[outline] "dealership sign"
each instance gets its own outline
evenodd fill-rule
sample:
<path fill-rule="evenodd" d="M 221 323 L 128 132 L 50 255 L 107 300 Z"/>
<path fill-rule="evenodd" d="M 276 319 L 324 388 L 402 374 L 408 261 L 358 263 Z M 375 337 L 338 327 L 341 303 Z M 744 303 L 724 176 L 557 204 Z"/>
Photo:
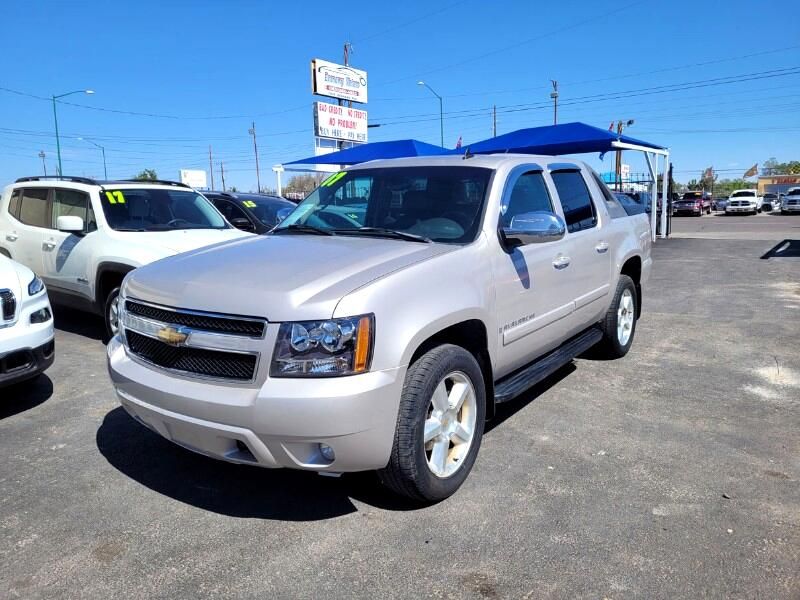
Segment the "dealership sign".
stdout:
<path fill-rule="evenodd" d="M 319 137 L 365 143 L 367 139 L 368 125 L 367 112 L 359 109 L 322 102 L 314 102 L 314 119 L 315 135 Z"/>
<path fill-rule="evenodd" d="M 366 71 L 314 58 L 311 62 L 312 78 L 312 90 L 314 94 L 362 103 L 367 103 L 367 75 Z"/>
<path fill-rule="evenodd" d="M 207 180 L 207 175 L 205 170 L 200 170 L 180 169 L 179 174 L 180 181 L 184 184 L 196 189 L 208 189 Z"/>

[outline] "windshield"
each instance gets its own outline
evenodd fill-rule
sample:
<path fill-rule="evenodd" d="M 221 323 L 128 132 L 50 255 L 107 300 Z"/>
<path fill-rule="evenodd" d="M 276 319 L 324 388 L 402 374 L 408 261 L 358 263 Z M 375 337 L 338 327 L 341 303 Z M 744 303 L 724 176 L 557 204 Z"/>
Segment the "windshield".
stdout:
<path fill-rule="evenodd" d="M 754 197 L 756 192 L 752 191 L 746 190 L 744 191 L 740 191 L 734 192 L 731 196 L 731 198 L 740 197 Z"/>
<path fill-rule="evenodd" d="M 283 217 L 294 209 L 296 205 L 292 202 L 275 197 L 265 197 L 253 195 L 247 196 L 238 195 L 237 197 L 243 206 L 249 209 L 260 222 L 269 225 L 274 225 L 281 221 Z"/>
<path fill-rule="evenodd" d="M 104 213 L 109 226 L 118 231 L 167 231 L 179 229 L 224 229 L 228 227 L 224 219 L 204 197 L 194 191 L 188 190 L 149 188 L 131 188 L 119 189 L 105 188 L 100 193 Z"/>
<path fill-rule="evenodd" d="M 354 235 L 375 234 L 362 228 L 374 228 L 397 231 L 423 237 L 436 242 L 467 243 L 475 239 L 480 225 L 482 211 L 492 170 L 478 167 L 427 166 L 363 169 L 344 171 L 331 175 L 282 222 L 275 231 L 279 232 L 292 226 L 308 226 L 336 233 Z"/>
<path fill-rule="evenodd" d="M 763 197 L 766 199 L 768 198 L 771 199 L 777 198 L 777 194 L 773 193 L 765 193 Z"/>
<path fill-rule="evenodd" d="M 703 195 L 702 192 L 689 192 L 684 194 L 682 198 L 683 200 L 687 200 L 702 199 Z"/>

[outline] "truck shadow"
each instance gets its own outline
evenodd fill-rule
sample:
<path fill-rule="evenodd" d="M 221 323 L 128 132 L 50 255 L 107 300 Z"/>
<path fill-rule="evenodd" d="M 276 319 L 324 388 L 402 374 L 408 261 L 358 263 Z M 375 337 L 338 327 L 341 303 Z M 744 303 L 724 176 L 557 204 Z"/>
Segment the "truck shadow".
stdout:
<path fill-rule="evenodd" d="M 396 496 L 381 486 L 374 473 L 345 474 L 339 478 L 322 477 L 314 473 L 281 469 L 273 470 L 227 463 L 202 456 L 177 446 L 137 423 L 119 406 L 107 413 L 96 435 L 96 444 L 101 453 L 111 465 L 130 478 L 160 494 L 195 507 L 231 517 L 291 521 L 310 521 L 334 518 L 359 511 L 353 499 L 383 510 L 402 511 L 422 509 L 424 505 Z M 514 401 L 500 405 L 494 419 L 486 424 L 487 435 L 575 370 L 575 366 L 571 364 L 564 367 Z"/>
<path fill-rule="evenodd" d="M 103 318 L 94 314 L 60 306 L 53 307 L 54 317 L 54 326 L 58 330 L 79 335 L 94 340 L 105 341 L 106 333 Z"/>
<path fill-rule="evenodd" d="M 3 400 L 0 404 L 0 420 L 4 419 L 29 410 L 47 401 L 53 395 L 53 383 L 47 375 L 41 374 L 35 378 L 1 389 Z"/>

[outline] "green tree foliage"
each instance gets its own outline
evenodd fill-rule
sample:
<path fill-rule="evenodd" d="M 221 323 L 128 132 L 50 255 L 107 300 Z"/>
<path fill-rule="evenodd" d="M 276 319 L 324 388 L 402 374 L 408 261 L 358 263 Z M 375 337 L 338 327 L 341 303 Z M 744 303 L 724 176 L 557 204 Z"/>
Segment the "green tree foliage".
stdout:
<path fill-rule="evenodd" d="M 134 178 L 135 180 L 142 181 L 148 181 L 157 180 L 158 178 L 156 171 L 153 169 L 144 169 L 138 174 Z"/>
<path fill-rule="evenodd" d="M 761 171 L 762 176 L 789 174 L 800 174 L 800 161 L 795 160 L 786 162 L 779 162 L 776 158 L 772 157 L 764 162 Z"/>

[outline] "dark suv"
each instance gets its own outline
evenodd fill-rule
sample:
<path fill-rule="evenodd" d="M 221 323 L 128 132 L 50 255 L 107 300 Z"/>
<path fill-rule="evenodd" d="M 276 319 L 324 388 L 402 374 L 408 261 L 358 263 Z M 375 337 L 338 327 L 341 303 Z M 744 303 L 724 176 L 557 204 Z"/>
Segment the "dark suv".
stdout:
<path fill-rule="evenodd" d="M 297 205 L 280 197 L 261 194 L 247 194 L 228 192 L 210 191 L 203 193 L 233 226 L 241 230 L 259 234 L 268 232 L 284 219 Z"/>
<path fill-rule="evenodd" d="M 683 194 L 682 198 L 674 203 L 674 213 L 677 215 L 685 215 L 702 216 L 703 213 L 710 214 L 712 209 L 712 202 L 711 195 L 703 191 L 691 191 Z"/>

